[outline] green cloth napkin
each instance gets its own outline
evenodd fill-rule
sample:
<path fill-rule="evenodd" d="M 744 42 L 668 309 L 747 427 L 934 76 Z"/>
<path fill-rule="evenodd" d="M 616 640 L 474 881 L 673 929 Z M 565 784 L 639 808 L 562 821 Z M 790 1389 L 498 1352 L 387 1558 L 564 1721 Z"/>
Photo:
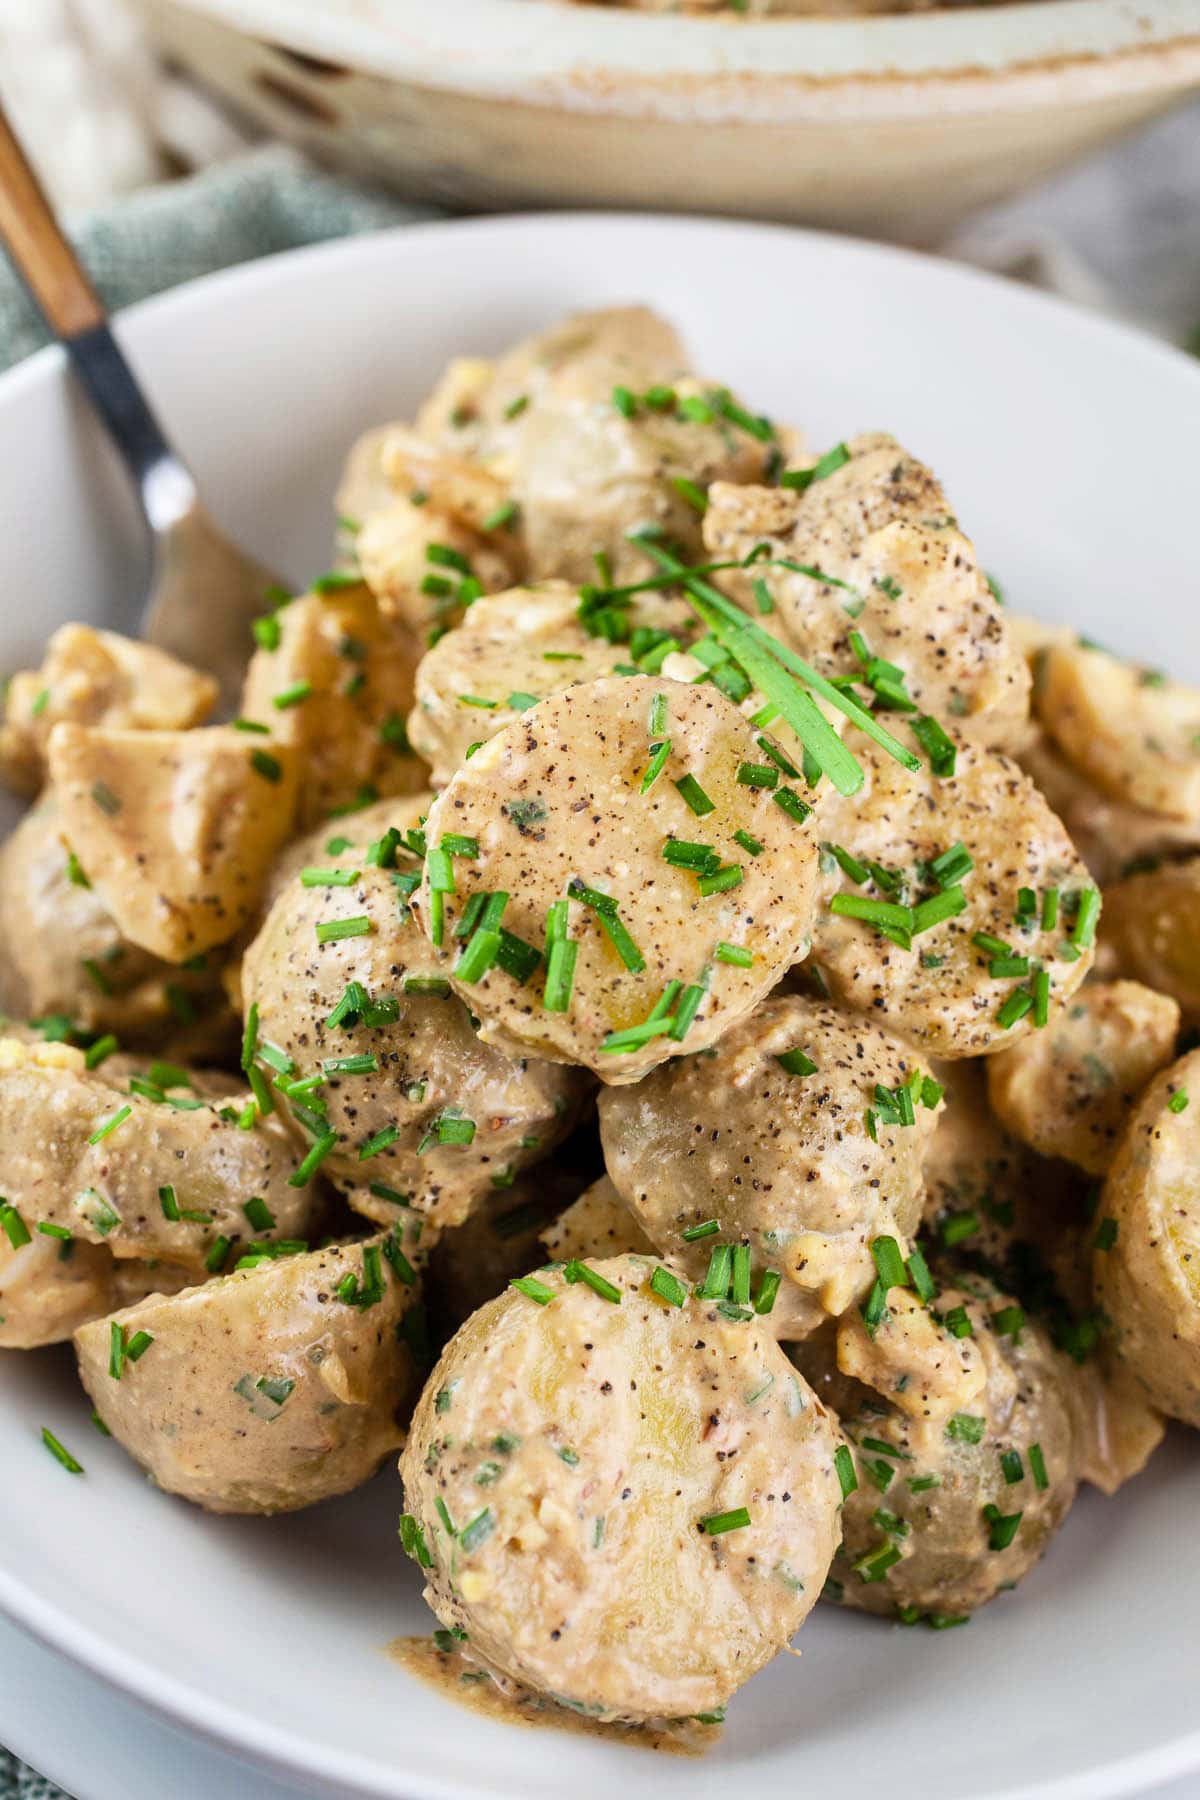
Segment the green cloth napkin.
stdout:
<path fill-rule="evenodd" d="M 437 216 L 434 209 L 407 204 L 382 191 L 323 174 L 286 147 L 270 146 L 238 157 L 195 176 L 138 193 L 106 209 L 70 222 L 73 240 L 99 294 L 110 311 L 215 270 L 295 247 Z M 10 266 L 0 254 L 0 369 L 9 367 L 48 341 L 49 333 Z M 0 1747 L 0 1800 L 68 1800 L 63 1791 Z"/>
<path fill-rule="evenodd" d="M 238 157 L 189 178 L 142 191 L 106 209 L 71 222 L 71 234 L 97 290 L 110 311 L 215 270 L 295 247 L 436 216 L 433 209 L 405 203 L 381 190 L 355 184 L 318 171 L 285 146 L 270 146 Z M 0 253 L 0 369 L 10 366 L 49 340 L 43 323 L 7 261 Z M 9 1798 L 0 1784 L 0 1800 Z"/>

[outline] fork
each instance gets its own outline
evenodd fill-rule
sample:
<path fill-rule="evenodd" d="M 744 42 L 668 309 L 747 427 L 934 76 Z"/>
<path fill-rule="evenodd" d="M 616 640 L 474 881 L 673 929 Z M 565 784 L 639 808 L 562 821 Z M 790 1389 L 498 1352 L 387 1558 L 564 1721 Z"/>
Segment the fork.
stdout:
<path fill-rule="evenodd" d="M 266 592 L 280 579 L 224 536 L 202 506 L 193 474 L 169 442 L 110 329 L 105 311 L 66 237 L 16 135 L 0 105 L 0 239 L 53 334 L 65 348 L 85 393 L 133 478 L 151 540 L 152 558 L 148 590 L 135 620 L 113 621 L 122 628 L 132 624 L 145 639 L 217 677 L 224 711 L 234 711 L 251 647 L 251 619 L 263 611 Z"/>

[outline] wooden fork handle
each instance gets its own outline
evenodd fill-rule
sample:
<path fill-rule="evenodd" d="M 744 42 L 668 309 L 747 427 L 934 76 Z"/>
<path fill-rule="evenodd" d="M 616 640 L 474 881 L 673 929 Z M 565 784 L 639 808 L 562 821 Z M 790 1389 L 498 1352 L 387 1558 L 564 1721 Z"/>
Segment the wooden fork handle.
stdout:
<path fill-rule="evenodd" d="M 38 179 L 0 105 L 0 237 L 56 336 L 69 340 L 105 321 L 104 309 L 62 231 Z"/>

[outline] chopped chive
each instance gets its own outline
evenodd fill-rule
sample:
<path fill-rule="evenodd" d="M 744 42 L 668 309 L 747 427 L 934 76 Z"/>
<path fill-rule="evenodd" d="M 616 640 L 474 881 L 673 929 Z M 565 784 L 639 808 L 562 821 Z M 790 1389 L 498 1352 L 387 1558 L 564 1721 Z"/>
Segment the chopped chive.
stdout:
<path fill-rule="evenodd" d="M 741 885 L 744 878 L 744 871 L 741 865 L 729 865 L 710 874 L 701 875 L 698 882 L 700 897 L 707 897 L 731 890 Z"/>
<path fill-rule="evenodd" d="M 1078 897 L 1078 908 L 1071 934 L 1071 943 L 1078 949 L 1091 947 L 1095 941 L 1096 925 L 1100 914 L 1101 898 L 1099 890 L 1093 886 L 1082 890 Z"/>
<path fill-rule="evenodd" d="M 254 1196 L 244 1204 L 242 1210 L 248 1222 L 253 1230 L 260 1233 L 272 1230 L 276 1227 L 276 1220 L 265 1200 L 260 1196 Z"/>
<path fill-rule="evenodd" d="M 674 783 L 685 803 L 696 816 L 702 817 L 715 810 L 715 804 L 708 796 L 695 778 L 691 774 L 687 774 Z"/>
<path fill-rule="evenodd" d="M 1057 888 L 1052 887 L 1046 890 L 1042 897 L 1041 918 L 1041 926 L 1043 931 L 1053 930 L 1057 926 L 1059 907 L 1059 897 Z"/>
<path fill-rule="evenodd" d="M 723 1512 L 707 1515 L 699 1521 L 701 1528 L 710 1536 L 722 1535 L 732 1530 L 747 1528 L 751 1525 L 751 1518 L 747 1509 L 743 1506 Z"/>
<path fill-rule="evenodd" d="M 885 1289 L 908 1286 L 910 1277 L 896 1239 L 889 1235 L 882 1235 L 872 1240 L 870 1246 L 872 1256 L 879 1278 Z"/>
<path fill-rule="evenodd" d="M 13 1249 L 20 1249 L 32 1241 L 28 1229 L 16 1208 L 6 1201 L 0 1201 L 0 1229 L 3 1229 Z"/>
<path fill-rule="evenodd" d="M 371 919 L 366 915 L 358 915 L 351 918 L 317 922 L 315 932 L 318 943 L 323 944 L 355 938 L 370 934 L 374 929 Z"/>
<path fill-rule="evenodd" d="M 781 1285 L 782 1278 L 778 1270 L 765 1269 L 760 1278 L 758 1291 L 753 1304 L 755 1313 L 761 1316 L 769 1314 L 772 1310 Z"/>
<path fill-rule="evenodd" d="M 1167 1110 L 1174 1115 L 1180 1115 L 1189 1106 L 1189 1096 L 1186 1089 L 1180 1088 L 1172 1093 L 1167 1103 Z"/>
<path fill-rule="evenodd" d="M 460 1530 L 459 1545 L 465 1554 L 471 1554 L 481 1545 L 494 1529 L 495 1519 L 490 1508 L 485 1508 Z"/>
<path fill-rule="evenodd" d="M 708 506 L 708 499 L 704 489 L 688 477 L 680 475 L 671 478 L 670 484 L 677 494 L 699 513 L 706 513 Z"/>
<path fill-rule="evenodd" d="M 997 1023 L 1004 1029 L 1009 1029 L 1027 1014 L 1034 1005 L 1034 997 L 1027 989 L 1019 988 L 1006 999 L 995 1015 Z"/>
<path fill-rule="evenodd" d="M 346 1074 L 361 1074 L 378 1072 L 378 1057 L 373 1053 L 363 1053 L 344 1057 L 326 1059 L 322 1061 L 322 1070 L 325 1075 Z"/>
<path fill-rule="evenodd" d="M 1029 1446 L 1027 1454 L 1030 1468 L 1038 1491 L 1045 1491 L 1049 1485 L 1049 1481 L 1042 1449 L 1038 1442 Z"/>
<path fill-rule="evenodd" d="M 302 886 L 307 888 L 320 887 L 351 887 L 360 879 L 360 872 L 352 869 L 326 869 L 315 867 L 307 867 L 301 870 L 299 877 Z"/>
<path fill-rule="evenodd" d="M 88 1138 L 88 1144 L 94 1146 L 115 1130 L 130 1116 L 132 1109 L 130 1105 L 126 1104 L 118 1109 L 114 1114 L 100 1125 Z"/>
<path fill-rule="evenodd" d="M 272 696 L 272 705 L 279 710 L 285 710 L 301 702 L 312 694 L 313 689 L 311 681 L 302 678 Z"/>
<path fill-rule="evenodd" d="M 759 856 L 763 851 L 764 846 L 748 832 L 740 829 L 733 833 L 734 840 L 752 856 Z"/>
<path fill-rule="evenodd" d="M 433 1565 L 433 1560 L 428 1548 L 422 1527 L 414 1514 L 406 1513 L 400 1516 L 399 1531 L 402 1547 L 407 1555 L 418 1563 L 421 1568 L 430 1569 Z"/>
<path fill-rule="evenodd" d="M 1015 1539 L 1023 1517 L 1022 1511 L 1006 1515 L 1001 1513 L 998 1507 L 993 1503 L 989 1503 L 982 1508 L 984 1518 L 989 1526 L 988 1544 L 990 1549 L 997 1552 L 1007 1549 Z"/>
<path fill-rule="evenodd" d="M 718 1233 L 720 1229 L 719 1220 L 711 1219 L 687 1228 L 680 1233 L 684 1242 L 693 1242 Z"/>
<path fill-rule="evenodd" d="M 738 784 L 754 788 L 773 789 L 779 784 L 779 770 L 771 765 L 743 762 L 738 767 L 736 778 Z"/>
<path fill-rule="evenodd" d="M 48 1221 L 40 1221 L 36 1228 L 40 1234 L 54 1238 L 61 1241 L 71 1241 L 73 1235 L 68 1228 Z"/>
<path fill-rule="evenodd" d="M 119 1042 L 115 1035 L 108 1033 L 97 1039 L 85 1053 L 85 1069 L 94 1070 L 119 1049 Z"/>
<path fill-rule="evenodd" d="M 224 1266 L 232 1241 L 226 1236 L 218 1236 L 211 1246 L 204 1260 L 204 1265 L 207 1271 L 212 1274 L 218 1274 Z"/>
<path fill-rule="evenodd" d="M 966 1444 L 975 1445 L 982 1441 L 987 1423 L 983 1417 L 956 1412 L 948 1420 L 945 1427 L 945 1435 L 949 1438 Z"/>
<path fill-rule="evenodd" d="M 383 1128 L 359 1147 L 358 1154 L 358 1161 L 367 1160 L 389 1147 L 400 1135 L 399 1127 L 393 1124 Z"/>
<path fill-rule="evenodd" d="M 880 901 L 854 895 L 838 893 L 830 901 L 830 910 L 836 914 L 854 918 L 881 928 L 887 928 L 910 936 L 914 927 L 914 912 L 912 908 L 891 902 Z"/>
<path fill-rule="evenodd" d="M 555 1296 L 555 1290 L 532 1276 L 512 1278 L 509 1285 L 539 1305 L 547 1305 Z"/>
<path fill-rule="evenodd" d="M 834 1466 L 838 1477 L 843 1501 L 858 1489 L 858 1481 L 851 1450 L 843 1444 L 838 1446 L 834 1456 Z"/>
<path fill-rule="evenodd" d="M 54 1434 L 47 1427 L 43 1427 L 41 1434 L 43 1444 L 63 1467 L 72 1474 L 84 1474 L 84 1468 Z"/>
<path fill-rule="evenodd" d="M 753 952 L 743 947 L 720 941 L 714 948 L 714 960 L 731 965 L 744 968 L 752 967 L 754 961 Z"/>
<path fill-rule="evenodd" d="M 613 1284 L 582 1260 L 572 1258 L 565 1266 L 563 1272 L 565 1280 L 570 1284 L 581 1282 L 602 1298 L 612 1304 L 621 1304 L 622 1297 L 620 1289 Z"/>
<path fill-rule="evenodd" d="M 948 887 L 920 902 L 913 909 L 912 935 L 915 936 L 961 913 L 966 908 L 967 900 L 963 887 L 955 885 Z"/>
<path fill-rule="evenodd" d="M 1014 1485 L 1020 1482 L 1024 1477 L 1024 1466 L 1019 1452 L 1014 1449 L 1010 1449 L 1001 1453 L 999 1461 L 1004 1478 L 1007 1485 Z"/>
<path fill-rule="evenodd" d="M 910 1253 L 906 1263 L 907 1274 L 913 1288 L 922 1302 L 927 1305 L 937 1297 L 938 1290 L 929 1269 L 925 1258 L 919 1247 L 914 1247 Z"/>
<path fill-rule="evenodd" d="M 804 492 L 814 481 L 823 480 L 850 460 L 850 452 L 844 442 L 836 445 L 822 456 L 810 468 L 795 470 L 786 470 L 780 475 L 779 486 Z"/>
<path fill-rule="evenodd" d="M 791 789 L 785 786 L 773 791 L 772 802 L 782 810 L 797 823 L 802 823 L 811 816 L 812 809 Z"/>
<path fill-rule="evenodd" d="M 282 766 L 278 759 L 265 751 L 257 748 L 250 754 L 250 763 L 255 772 L 273 784 L 278 784 L 282 778 Z"/>
<path fill-rule="evenodd" d="M 929 715 L 924 714 L 911 721 L 911 730 L 927 756 L 932 773 L 940 778 L 949 778 L 954 776 L 956 769 L 956 746 L 938 722 Z"/>
<path fill-rule="evenodd" d="M 687 1290 L 683 1283 L 663 1265 L 659 1264 L 654 1270 L 649 1284 L 653 1292 L 673 1307 L 682 1307 L 686 1298 Z"/>
<path fill-rule="evenodd" d="M 732 1246 L 720 1244 L 711 1251 L 708 1269 L 703 1281 L 696 1289 L 697 1297 L 703 1299 L 723 1299 L 727 1296 L 732 1272 Z"/>
<path fill-rule="evenodd" d="M 122 804 L 121 800 L 106 783 L 98 779 L 91 788 L 91 797 L 95 805 L 110 818 L 121 811 Z"/>
<path fill-rule="evenodd" d="M 798 1076 L 807 1076 L 818 1072 L 818 1065 L 800 1048 L 794 1047 L 775 1056 L 774 1059 L 787 1073 Z"/>
<path fill-rule="evenodd" d="M 296 1170 L 288 1178 L 288 1185 L 298 1188 L 305 1186 L 337 1143 L 337 1132 L 331 1129 L 325 1133 L 312 1145 Z"/>
<path fill-rule="evenodd" d="M 603 1052 L 614 1054 L 637 1050 L 656 1037 L 669 1034 L 674 1021 L 672 1015 L 660 1017 L 651 1017 L 633 1026 L 609 1033 L 602 1039 L 600 1047 Z"/>

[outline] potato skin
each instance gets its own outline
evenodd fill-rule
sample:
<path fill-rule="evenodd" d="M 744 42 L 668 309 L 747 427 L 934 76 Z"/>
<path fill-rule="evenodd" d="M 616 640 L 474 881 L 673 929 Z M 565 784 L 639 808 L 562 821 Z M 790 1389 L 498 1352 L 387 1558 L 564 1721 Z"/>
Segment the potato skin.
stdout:
<path fill-rule="evenodd" d="M 408 1509 L 423 1534 L 427 1598 L 444 1625 L 466 1629 L 469 1655 L 489 1670 L 599 1717 L 636 1720 L 711 1711 L 789 1640 L 817 1599 L 839 1531 L 840 1489 L 834 1465 L 838 1436 L 830 1416 L 753 1319 L 737 1321 L 689 1295 L 678 1309 L 648 1290 L 654 1260 L 626 1254 L 590 1266 L 622 1296 L 618 1305 L 558 1272 L 540 1275 L 555 1297 L 545 1306 L 511 1290 L 476 1313 L 447 1347 L 420 1400 L 401 1467 Z M 710 1536 L 702 1520 L 745 1506 L 751 1524 Z"/>
<path fill-rule="evenodd" d="M 716 1237 L 684 1242 L 682 1230 L 716 1217 L 724 1240 L 751 1245 L 755 1282 L 764 1267 L 781 1271 L 785 1279 L 766 1323 L 780 1338 L 802 1337 L 829 1314 L 837 1315 L 866 1294 L 876 1276 L 868 1244 L 881 1233 L 907 1239 L 917 1230 L 923 1202 L 922 1155 L 937 1113 L 918 1102 L 912 1127 L 877 1124 L 873 1142 L 863 1122 L 878 1083 L 892 1090 L 926 1069 L 912 1049 L 865 1020 L 802 997 L 773 995 L 726 1034 L 709 1056 L 681 1058 L 653 1072 L 635 1087 L 607 1089 L 600 1098 L 601 1132 L 609 1174 L 618 1192 L 661 1253 L 678 1261 L 694 1280 L 702 1280 Z M 788 1072 L 777 1057 L 799 1048 L 818 1066 L 807 1076 Z"/>
<path fill-rule="evenodd" d="M 380 1254 L 382 1293 L 373 1305 L 361 1308 L 338 1298 L 337 1288 L 348 1276 L 369 1289 L 366 1249 L 381 1250 L 382 1237 L 273 1260 L 168 1298 L 158 1294 L 75 1333 L 80 1376 L 104 1424 L 161 1487 L 216 1513 L 272 1513 L 296 1510 L 359 1486 L 404 1440 L 403 1417 L 417 1387 L 413 1357 L 397 1333 L 416 1293 Z M 125 1361 L 118 1381 L 110 1373 L 111 1333 L 116 1324 L 129 1342 L 141 1330 L 154 1340 L 136 1362 Z"/>
<path fill-rule="evenodd" d="M 381 1184 L 403 1194 L 436 1225 L 459 1224 L 492 1190 L 494 1177 L 514 1174 L 546 1154 L 568 1129 L 587 1085 L 580 1073 L 542 1061 L 527 1061 L 482 1043 L 395 887 L 392 870 L 368 865 L 357 831 L 356 881 L 349 886 L 307 887 L 294 878 L 276 898 L 242 965 L 246 1006 L 257 1005 L 260 1034 L 284 1051 L 303 1074 L 315 1073 L 325 1061 L 359 1055 L 375 1056 L 374 1070 L 329 1075 L 321 1090 L 329 1126 L 339 1138 L 321 1167 L 363 1215 L 385 1225 L 395 1217 L 395 1203 L 370 1189 Z M 372 1002 L 386 1005 L 388 1015 L 374 1026 L 357 1017 L 329 1025 L 351 981 L 360 983 Z M 362 935 L 322 942 L 316 935 L 319 924 L 364 917 L 371 927 Z M 475 1125 L 469 1142 L 438 1139 L 438 1120 L 455 1113 Z M 365 1159 L 359 1154 L 380 1132 L 395 1133 Z M 413 861 L 399 854 L 397 873 Z"/>
<path fill-rule="evenodd" d="M 1079 1467 L 1068 1368 L 1040 1326 L 1026 1320 L 1017 1339 L 996 1330 L 995 1317 L 1009 1301 L 990 1285 L 965 1275 L 957 1287 L 946 1285 L 935 1305 L 939 1313 L 962 1304 L 970 1317 L 985 1376 L 985 1387 L 960 1413 L 916 1419 L 871 1389 L 841 1380 L 824 1384 L 832 1403 L 842 1402 L 841 1422 L 852 1447 L 858 1484 L 844 1506 L 844 1539 L 835 1559 L 826 1596 L 856 1609 L 884 1616 L 948 1618 L 969 1614 L 1030 1571 L 1069 1510 L 1078 1487 Z M 987 1506 L 1023 1516 L 1010 1545 L 992 1550 Z M 1040 1488 L 1029 1463 L 1031 1447 L 1040 1446 L 1048 1481 Z M 1001 1463 L 1002 1453 L 1020 1455 L 1022 1476 L 1009 1484 Z M 900 1558 L 876 1573 L 871 1564 L 892 1546 Z M 806 1345 L 796 1353 L 804 1368 Z"/>
<path fill-rule="evenodd" d="M 1092 1263 L 1096 1301 L 1110 1322 L 1110 1346 L 1148 1400 L 1164 1414 L 1200 1428 L 1200 1051 L 1190 1052 L 1157 1077 L 1146 1091 L 1126 1127 L 1110 1169 L 1096 1215 L 1101 1224 Z M 1188 1097 L 1181 1111 L 1171 1110 L 1174 1096 Z"/>
<path fill-rule="evenodd" d="M 1183 861 L 1134 874 L 1105 890 L 1100 932 L 1100 959 L 1105 973 L 1130 977 L 1174 998 L 1180 1007 L 1185 1025 L 1200 1026 L 1200 854 Z"/>
<path fill-rule="evenodd" d="M 1110 1165 L 1120 1133 L 1139 1093 L 1154 1074 L 1172 1060 L 1181 1016 L 1178 1004 L 1167 996 L 1130 981 L 1087 982 L 1040 1032 L 1029 1034 L 1016 1045 L 987 1059 L 988 1091 L 992 1109 L 1007 1129 L 1042 1155 L 1063 1157 L 1091 1175 L 1103 1175 Z"/>
<path fill-rule="evenodd" d="M 960 841 L 975 863 L 962 882 L 964 910 L 918 935 L 906 950 L 859 920 L 832 912 L 828 902 L 838 893 L 884 895 L 849 880 L 831 856 L 827 858 L 827 895 L 815 914 L 811 965 L 822 972 L 835 1002 L 862 1011 L 932 1055 L 950 1058 L 978 1056 L 1005 1048 L 1034 1029 L 1032 1008 L 1012 1024 L 1003 1025 L 997 1016 L 1018 985 L 1013 977 L 991 975 L 992 954 L 973 941 L 981 932 L 1011 945 L 1024 956 L 1040 958 L 1049 972 L 1051 1013 L 1076 990 L 1093 962 L 1094 948 L 1084 948 L 1075 961 L 1062 955 L 1063 931 L 1041 928 L 1039 914 L 1031 917 L 1028 929 L 1014 930 L 1020 890 L 1058 888 L 1065 917 L 1067 897 L 1091 886 L 1090 876 L 1064 829 L 1024 772 L 1010 759 L 966 743 L 958 744 L 955 776 L 943 780 L 926 768 L 911 774 L 873 744 L 855 741 L 852 747 L 866 774 L 863 788 L 850 798 L 827 800 L 821 815 L 822 836 L 864 861 L 871 858 L 906 877 Z"/>

